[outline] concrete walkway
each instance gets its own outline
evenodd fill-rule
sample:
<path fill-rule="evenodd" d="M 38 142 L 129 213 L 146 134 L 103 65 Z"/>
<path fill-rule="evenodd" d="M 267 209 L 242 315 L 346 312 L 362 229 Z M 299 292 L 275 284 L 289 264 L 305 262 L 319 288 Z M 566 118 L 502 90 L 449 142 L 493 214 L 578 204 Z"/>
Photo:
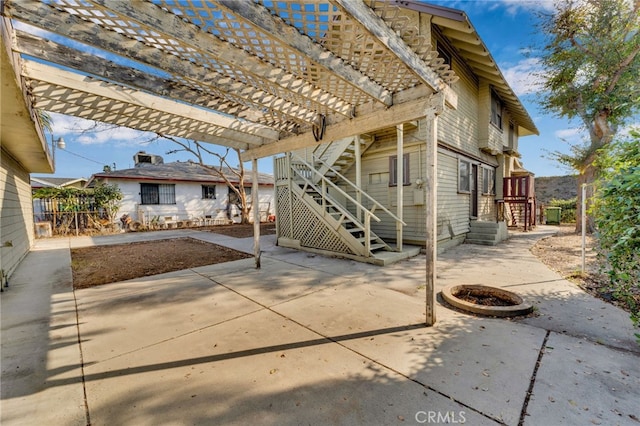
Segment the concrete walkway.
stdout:
<path fill-rule="evenodd" d="M 253 269 L 253 259 L 203 267 L 73 291 L 69 248 L 187 235 L 252 253 L 252 238 L 238 239 L 190 229 L 103 237 L 40 240 L 13 276 L 8 291 L 1 294 L 2 322 L 1 425 L 52 425 L 313 424 L 435 424 L 439 423 L 552 425 L 561 424 L 640 425 L 640 347 L 635 342 L 628 314 L 589 296 L 538 262 L 528 249 L 538 239 L 555 232 L 555 228 L 541 227 L 530 233 L 513 233 L 510 240 L 495 247 L 461 245 L 438 256 L 438 290 L 448 284 L 486 284 L 508 288 L 536 303 L 538 316 L 518 319 L 483 318 L 456 312 L 438 303 L 436 326 L 425 328 L 424 258 L 420 256 L 385 268 L 275 247 L 273 236 L 262 236 L 262 270 Z"/>

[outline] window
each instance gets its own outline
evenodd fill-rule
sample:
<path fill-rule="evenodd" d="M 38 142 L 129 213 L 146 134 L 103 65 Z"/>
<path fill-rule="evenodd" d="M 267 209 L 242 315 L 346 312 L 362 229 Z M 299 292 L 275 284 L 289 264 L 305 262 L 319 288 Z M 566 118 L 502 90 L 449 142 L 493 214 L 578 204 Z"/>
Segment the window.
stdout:
<path fill-rule="evenodd" d="M 397 186 L 397 156 L 390 156 L 389 159 L 389 186 Z M 410 159 L 409 154 L 403 154 L 403 177 L 402 181 L 404 186 L 411 184 L 410 180 L 409 159 Z"/>
<path fill-rule="evenodd" d="M 369 176 L 369 184 L 385 184 L 385 185 L 389 183 L 389 173 L 387 172 L 382 172 L 380 173 L 370 173 Z"/>
<path fill-rule="evenodd" d="M 171 184 L 156 184 L 140 183 L 141 193 L 141 204 L 176 204 L 175 199 L 175 185 Z"/>
<path fill-rule="evenodd" d="M 491 94 L 491 123 L 500 129 L 504 128 L 503 127 L 502 120 L 502 103 L 499 97 L 492 91 Z"/>
<path fill-rule="evenodd" d="M 517 140 L 517 136 L 514 123 L 510 121 L 509 126 L 508 141 L 508 145 L 509 149 L 514 150 L 516 150 L 517 146 L 516 142 Z"/>
<path fill-rule="evenodd" d="M 240 199 L 237 193 L 230 188 L 229 189 L 229 202 L 230 204 L 234 204 L 239 206 L 241 204 Z M 252 187 L 249 187 L 245 186 L 244 189 L 247 204 L 250 204 L 252 200 L 251 194 L 252 192 Z M 235 187 L 238 188 L 240 187 Z"/>
<path fill-rule="evenodd" d="M 470 162 L 465 160 L 459 160 L 458 164 L 459 168 L 458 173 L 459 179 L 458 188 L 458 192 L 469 193 L 471 192 L 471 177 L 472 173 L 471 172 L 472 168 Z"/>
<path fill-rule="evenodd" d="M 441 44 L 443 43 L 438 42 L 437 45 L 436 49 L 439 57 L 443 59 L 444 60 L 444 64 L 448 65 L 451 67 L 452 62 L 451 55 L 447 49 Z"/>
<path fill-rule="evenodd" d="M 483 178 L 482 190 L 483 194 L 487 195 L 491 195 L 495 194 L 495 169 L 487 167 L 482 167 L 482 180 Z"/>
<path fill-rule="evenodd" d="M 209 199 L 213 200 L 216 199 L 216 186 L 214 185 L 202 185 L 202 199 Z"/>

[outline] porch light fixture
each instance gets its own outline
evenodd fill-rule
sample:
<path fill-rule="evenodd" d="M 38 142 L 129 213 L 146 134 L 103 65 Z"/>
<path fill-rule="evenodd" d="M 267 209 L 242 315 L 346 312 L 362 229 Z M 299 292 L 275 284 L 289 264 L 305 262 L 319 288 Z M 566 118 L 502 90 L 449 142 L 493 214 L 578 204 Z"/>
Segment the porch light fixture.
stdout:
<path fill-rule="evenodd" d="M 64 149 L 66 148 L 66 144 L 63 138 L 59 137 L 57 141 L 54 144 L 53 138 L 52 136 L 52 154 L 54 166 L 55 169 L 55 157 L 56 147 L 60 149 Z"/>

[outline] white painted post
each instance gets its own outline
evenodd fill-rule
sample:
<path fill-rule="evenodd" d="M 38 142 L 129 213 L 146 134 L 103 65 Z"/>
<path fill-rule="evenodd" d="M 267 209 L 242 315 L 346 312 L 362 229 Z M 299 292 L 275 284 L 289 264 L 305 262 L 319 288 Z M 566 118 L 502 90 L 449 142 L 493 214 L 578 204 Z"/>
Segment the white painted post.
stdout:
<path fill-rule="evenodd" d="M 261 268 L 260 259 L 260 219 L 258 189 L 259 185 L 258 172 L 258 162 L 255 157 L 252 161 L 252 203 L 254 223 L 254 253 L 256 269 Z"/>
<path fill-rule="evenodd" d="M 404 161 L 403 163 L 404 151 L 403 131 L 404 127 L 403 124 L 396 125 L 397 141 L 396 179 L 397 207 L 397 217 L 404 221 L 403 215 L 404 181 Z M 396 249 L 399 253 L 402 251 L 403 237 L 403 225 L 400 221 L 396 221 L 396 235 L 397 245 Z"/>
<path fill-rule="evenodd" d="M 437 248 L 437 157 L 438 115 L 444 110 L 444 95 L 441 93 L 436 93 L 431 98 L 430 105 L 425 113 L 427 130 L 426 141 L 426 160 L 425 207 L 426 237 L 425 245 L 426 259 L 426 279 L 425 283 L 426 293 L 425 307 L 426 319 L 426 325 L 430 326 L 434 325 L 436 321 L 435 308 L 435 295 Z"/>
<path fill-rule="evenodd" d="M 586 265 L 586 190 L 587 184 L 583 183 L 581 186 L 582 193 L 581 208 L 581 216 L 582 224 L 581 228 L 582 238 L 582 262 L 581 271 L 583 275 L 585 273 Z"/>
<path fill-rule="evenodd" d="M 356 176 L 355 183 L 358 189 L 356 195 L 356 199 L 358 203 L 357 210 L 357 216 L 358 220 L 362 221 L 362 210 L 361 206 L 362 202 L 362 176 L 361 153 L 361 140 L 360 135 L 356 135 L 354 142 L 355 146 L 354 145 L 355 164 Z"/>

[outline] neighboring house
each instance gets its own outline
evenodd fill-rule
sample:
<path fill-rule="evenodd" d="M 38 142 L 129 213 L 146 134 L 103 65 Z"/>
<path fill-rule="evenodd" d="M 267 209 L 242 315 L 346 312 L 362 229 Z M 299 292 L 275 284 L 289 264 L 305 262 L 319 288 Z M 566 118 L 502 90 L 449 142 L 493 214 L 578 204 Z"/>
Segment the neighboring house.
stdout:
<path fill-rule="evenodd" d="M 412 22 L 430 22 L 431 44 L 436 47 L 442 63 L 449 65 L 460 79 L 449 86 L 458 96 L 457 109 L 445 108 L 438 118 L 437 135 L 437 244 L 440 249 L 467 241 L 482 244 L 494 244 L 507 237 L 506 215 L 516 215 L 531 226 L 534 207 L 533 176 L 520 167 L 518 145 L 520 137 L 539 133 L 536 126 L 502 75 L 491 55 L 464 13 L 414 2 L 398 2 L 404 14 Z M 328 143 L 318 144 L 316 148 L 297 151 L 275 159 L 276 189 L 279 245 L 324 252 L 376 263 L 380 251 L 403 251 L 402 243 L 424 246 L 426 241 L 425 196 L 424 186 L 428 167 L 425 142 L 428 138 L 429 124 L 424 119 Z"/>
<path fill-rule="evenodd" d="M 119 212 L 119 217 L 125 214 L 144 224 L 155 222 L 172 226 L 176 224 L 191 221 L 199 224 L 240 222 L 240 211 L 237 207 L 235 195 L 222 178 L 213 174 L 200 164 L 189 161 L 183 162 L 164 163 L 160 156 L 140 152 L 134 155 L 135 164 L 134 168 L 94 174 L 86 185 L 91 186 L 96 181 L 117 185 L 123 193 L 123 198 Z M 261 221 L 266 221 L 273 212 L 273 176 L 259 173 L 259 207 Z M 251 204 L 251 171 L 246 172 L 245 189 L 249 204 Z M 238 184 L 237 178 L 230 170 L 224 169 L 227 177 L 232 184 Z"/>
<path fill-rule="evenodd" d="M 89 179 L 83 178 L 63 178 L 40 176 L 31 176 L 31 188 L 35 190 L 43 188 L 75 188 L 80 189 L 84 188 L 88 180 Z"/>
<path fill-rule="evenodd" d="M 43 188 L 73 188 L 80 189 L 84 188 L 88 180 L 85 178 L 61 178 L 37 176 L 31 176 L 31 188 L 33 192 Z M 50 200 L 33 198 L 33 208 L 34 220 L 36 224 L 47 221 L 45 214 L 48 209 L 47 202 Z M 36 225 L 36 232 L 40 233 L 39 225 Z M 50 235 L 47 232 L 46 235 Z"/>
<path fill-rule="evenodd" d="M 21 85 L 16 78 L 16 70 L 20 70 L 18 57 L 3 45 L 0 54 L 1 105 L 0 156 L 0 268 L 1 272 L 0 285 L 4 285 L 6 278 L 10 276 L 18 264 L 30 249 L 35 239 L 30 180 L 29 173 L 53 173 L 53 164 L 46 140 L 40 129 L 39 119 L 37 114 L 30 104 L 25 103 L 26 86 Z"/>

